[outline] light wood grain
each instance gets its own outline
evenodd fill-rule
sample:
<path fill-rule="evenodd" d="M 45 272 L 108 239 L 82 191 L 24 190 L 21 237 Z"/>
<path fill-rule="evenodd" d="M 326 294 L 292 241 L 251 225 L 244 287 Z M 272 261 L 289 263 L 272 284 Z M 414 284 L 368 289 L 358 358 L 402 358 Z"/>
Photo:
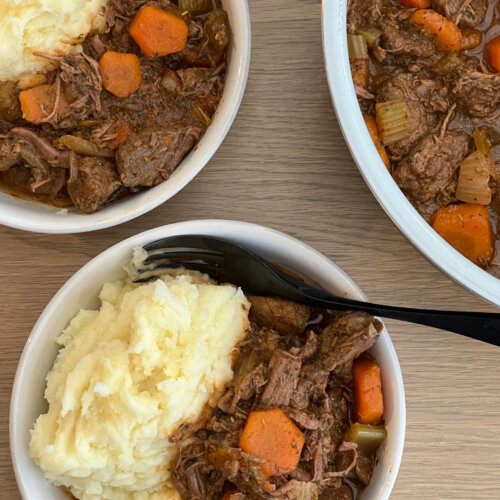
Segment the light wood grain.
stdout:
<path fill-rule="evenodd" d="M 129 236 L 159 225 L 197 218 L 229 218 L 264 224 L 296 236 L 330 257 L 348 273 L 374 301 L 412 306 L 484 311 L 495 310 L 448 279 L 424 259 L 397 230 L 370 193 L 354 165 L 335 119 L 324 74 L 321 44 L 319 0 L 250 0 L 253 28 L 253 57 L 247 91 L 238 116 L 224 144 L 201 174 L 176 197 L 150 213 L 127 224 L 96 233 L 60 236 L 30 234 L 0 227 L 0 499 L 20 499 L 12 469 L 8 446 L 8 417 L 10 394 L 16 366 L 26 338 L 41 311 L 58 288 L 80 267 L 109 246 Z M 399 356 L 406 386 L 408 421 L 404 458 L 392 499 L 486 499 L 499 498 L 500 468 L 500 350 L 444 332 L 388 320 L 387 324 Z"/>

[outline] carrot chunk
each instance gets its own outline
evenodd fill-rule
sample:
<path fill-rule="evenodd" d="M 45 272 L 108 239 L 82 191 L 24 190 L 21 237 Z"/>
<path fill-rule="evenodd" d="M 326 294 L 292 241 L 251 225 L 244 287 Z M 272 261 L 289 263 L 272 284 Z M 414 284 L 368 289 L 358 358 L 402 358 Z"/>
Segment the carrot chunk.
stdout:
<path fill-rule="evenodd" d="M 354 361 L 353 368 L 354 405 L 355 409 L 355 420 L 363 424 L 378 425 L 381 421 L 384 410 L 383 397 L 380 373 L 380 369 L 378 365 L 374 360 L 367 358 L 359 358 Z"/>
<path fill-rule="evenodd" d="M 245 452 L 264 460 L 261 466 L 262 471 L 265 476 L 269 477 L 280 471 L 293 471 L 297 467 L 305 440 L 303 434 L 283 411 L 279 409 L 268 410 L 251 412 L 241 436 L 238 446 Z"/>
<path fill-rule="evenodd" d="M 485 46 L 484 50 L 485 56 L 487 60 L 490 65 L 496 72 L 500 72 L 500 35 L 499 35 L 488 42 Z"/>
<path fill-rule="evenodd" d="M 239 491 L 235 489 L 232 490 L 229 491 L 228 490 L 222 498 L 222 500 L 230 500 L 231 496 L 235 494 L 239 493 Z"/>
<path fill-rule="evenodd" d="M 117 97 L 122 98 L 126 98 L 139 89 L 142 83 L 142 75 L 140 62 L 137 56 L 133 54 L 120 53 L 109 51 L 102 56 L 99 62 L 99 66 L 101 71 L 103 84 L 104 88 Z"/>
<path fill-rule="evenodd" d="M 368 88 L 369 78 L 369 59 L 356 59 L 350 62 L 351 73 L 354 85 L 355 85 L 364 89 Z"/>
<path fill-rule="evenodd" d="M 451 205 L 437 210 L 432 223 L 432 227 L 450 244 L 458 251 L 470 260 L 481 267 L 485 267 L 493 257 L 494 249 L 494 239 L 489 217 L 488 209 L 484 206 L 476 204 L 465 203 L 458 205 Z"/>
<path fill-rule="evenodd" d="M 35 124 L 42 123 L 53 111 L 57 95 L 56 84 L 50 85 L 45 84 L 37 86 L 19 93 L 19 99 L 24 118 L 29 122 Z M 59 107 L 57 113 L 58 117 L 64 116 L 69 110 L 68 104 L 62 94 L 59 97 Z"/>
<path fill-rule="evenodd" d="M 376 120 L 373 115 L 363 115 L 364 121 L 376 148 L 383 162 L 390 172 L 391 171 L 389 158 L 385 149 L 383 145 L 380 137 Z"/>
<path fill-rule="evenodd" d="M 456 52 L 462 49 L 462 34 L 457 25 L 443 16 L 431 9 L 418 9 L 410 16 L 410 21 L 436 36 L 436 46 L 438 51 L 443 52 Z"/>
<path fill-rule="evenodd" d="M 179 17 L 172 13 L 154 7 L 146 6 L 140 10 L 131 24 L 129 29 L 129 33 L 147 57 L 163 56 L 181 51 L 185 48 L 187 42 L 188 28 L 186 23 Z"/>
<path fill-rule="evenodd" d="M 426 9 L 430 7 L 431 5 L 431 0 L 397 0 L 397 2 L 409 8 Z"/>

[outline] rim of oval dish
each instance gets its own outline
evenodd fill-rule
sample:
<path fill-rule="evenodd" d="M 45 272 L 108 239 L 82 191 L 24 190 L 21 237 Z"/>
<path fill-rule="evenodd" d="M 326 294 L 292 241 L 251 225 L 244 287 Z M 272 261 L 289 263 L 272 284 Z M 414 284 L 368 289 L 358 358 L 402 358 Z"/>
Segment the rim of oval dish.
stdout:
<path fill-rule="evenodd" d="M 37 201 L 20 199 L 5 192 L 0 192 L 0 224 L 25 231 L 50 234 L 68 234 L 95 231 L 118 225 L 139 217 L 159 206 L 174 196 L 197 176 L 217 151 L 227 135 L 239 110 L 247 84 L 251 57 L 251 23 L 248 0 L 223 0 L 223 4 L 231 1 L 235 11 L 231 19 L 232 37 L 232 52 L 227 77 L 231 74 L 234 83 L 231 87 L 226 86 L 212 123 L 207 129 L 204 135 L 178 166 L 167 181 L 146 190 L 110 204 L 93 214 L 65 213 L 65 211 Z"/>
<path fill-rule="evenodd" d="M 22 410 L 23 390 L 32 379 L 34 369 L 31 357 L 35 359 L 44 340 L 54 342 L 56 334 L 49 339 L 44 332 L 51 320 L 68 298 L 76 295 L 80 297 L 84 283 L 95 280 L 98 290 L 106 279 L 102 274 L 102 269 L 109 265 L 110 272 L 122 271 L 123 264 L 130 261 L 133 248 L 167 236 L 186 234 L 199 234 L 216 236 L 242 243 L 256 251 L 261 251 L 269 257 L 279 257 L 284 264 L 306 276 L 325 283 L 326 288 L 337 288 L 336 293 L 366 301 L 367 297 L 350 277 L 330 259 L 305 243 L 287 234 L 259 225 L 237 221 L 221 220 L 197 220 L 162 226 L 133 236 L 116 244 L 95 257 L 76 272 L 56 293 L 40 315 L 27 340 L 17 367 L 12 393 L 9 420 L 10 449 L 17 483 L 24 500 L 34 500 L 28 494 L 28 467 L 35 467 L 31 460 L 27 446 L 26 426 L 20 423 L 18 418 Z M 375 347 L 378 352 L 377 358 L 381 366 L 384 385 L 390 385 L 391 407 L 386 424 L 390 426 L 390 450 L 386 448 L 382 452 L 390 458 L 383 470 L 376 468 L 377 484 L 366 499 L 388 500 L 398 473 L 403 453 L 406 425 L 406 409 L 404 385 L 398 357 L 385 326 Z M 384 366 L 390 366 L 390 373 L 384 374 Z"/>
<path fill-rule="evenodd" d="M 405 197 L 382 162 L 366 128 L 353 86 L 349 65 L 346 32 L 347 0 L 323 0 L 322 17 L 322 32 L 325 67 L 332 100 L 340 127 L 353 158 L 364 180 L 383 209 L 402 233 L 431 263 L 456 282 L 475 294 L 495 305 L 500 306 L 500 280 L 491 275 L 464 257 L 435 232 Z"/>

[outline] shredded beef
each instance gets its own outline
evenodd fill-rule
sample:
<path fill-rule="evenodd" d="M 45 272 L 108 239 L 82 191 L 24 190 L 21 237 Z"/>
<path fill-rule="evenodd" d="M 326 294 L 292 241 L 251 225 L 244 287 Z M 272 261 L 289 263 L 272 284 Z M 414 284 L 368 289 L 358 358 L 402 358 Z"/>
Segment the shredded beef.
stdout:
<path fill-rule="evenodd" d="M 446 205 L 452 201 L 456 189 L 458 170 L 462 161 L 469 153 L 470 138 L 465 132 L 447 132 L 441 137 L 429 134 L 416 144 L 405 158 L 399 162 L 393 173 L 394 178 L 403 191 L 413 200 L 419 203 L 424 203 L 439 197 L 441 204 Z"/>
<path fill-rule="evenodd" d="M 235 366 L 236 376 L 209 416 L 194 424 L 182 426 L 173 438 L 178 447 L 177 461 L 173 471 L 175 486 L 184 499 L 218 500 L 233 486 L 240 491 L 231 497 L 240 500 L 279 498 L 293 500 L 310 500 L 320 498 L 349 498 L 350 490 L 343 487 L 342 479 L 358 470 L 362 477 L 358 481 L 367 481 L 374 464 L 363 459 L 357 469 L 358 453 L 356 444 L 344 441 L 352 408 L 351 388 L 353 359 L 372 346 L 379 336 L 381 324 L 364 313 L 331 314 L 323 312 L 326 319 L 316 326 L 306 324 L 312 313 L 308 308 L 280 299 L 252 297 L 253 320 L 247 336 L 239 345 L 240 354 Z M 270 478 L 264 476 L 261 469 L 261 459 L 246 453 L 238 447 L 241 435 L 251 411 L 280 408 L 304 434 L 305 442 L 297 467 L 294 471 L 280 470 Z M 276 334 L 276 328 L 288 333 Z"/>

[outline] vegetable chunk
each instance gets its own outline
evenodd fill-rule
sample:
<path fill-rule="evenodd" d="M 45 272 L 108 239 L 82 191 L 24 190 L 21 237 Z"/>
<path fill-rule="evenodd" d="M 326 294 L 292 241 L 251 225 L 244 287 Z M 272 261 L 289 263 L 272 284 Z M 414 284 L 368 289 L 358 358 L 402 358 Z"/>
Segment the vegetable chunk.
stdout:
<path fill-rule="evenodd" d="M 19 100 L 24 118 L 29 122 L 35 124 L 43 123 L 53 112 L 57 96 L 55 85 L 40 85 L 19 93 Z M 68 112 L 69 108 L 65 99 L 60 94 L 59 99 L 59 106 L 57 112 L 58 117 L 64 116 Z"/>
<path fill-rule="evenodd" d="M 496 72 L 500 72 L 500 34 L 487 43 L 484 50 L 486 59 L 490 65 Z"/>
<path fill-rule="evenodd" d="M 135 55 L 108 51 L 102 57 L 99 62 L 99 66 L 101 71 L 104 88 L 117 97 L 121 98 L 125 98 L 129 96 L 139 89 L 142 83 L 142 73 L 139 58 Z"/>
<path fill-rule="evenodd" d="M 249 416 L 239 442 L 239 447 L 248 453 L 264 460 L 261 466 L 262 471 L 267 478 L 281 471 L 291 472 L 297 467 L 305 440 L 304 435 L 284 412 L 278 409 L 261 411 L 252 411 Z"/>
<path fill-rule="evenodd" d="M 181 51 L 186 47 L 188 32 L 188 28 L 185 22 L 179 17 L 172 13 L 150 6 L 146 6 L 141 9 L 131 24 L 129 30 L 130 35 L 136 42 L 147 57 L 151 57 L 164 56 Z"/>
<path fill-rule="evenodd" d="M 380 423 L 383 415 L 384 409 L 380 370 L 379 366 L 374 360 L 367 358 L 359 358 L 354 361 L 353 368 L 354 399 L 355 405 L 355 420 L 363 424 L 376 425 Z"/>
<path fill-rule="evenodd" d="M 462 35 L 460 29 L 453 23 L 440 14 L 431 9 L 419 9 L 414 12 L 410 18 L 411 22 L 423 28 L 430 33 L 436 36 L 436 46 L 438 51 L 443 52 L 456 52 L 461 50 L 462 46 Z"/>
<path fill-rule="evenodd" d="M 458 251 L 470 260 L 479 266 L 484 267 L 489 263 L 493 256 L 494 245 L 493 242 L 493 233 L 490 223 L 488 209 L 484 206 L 476 204 L 465 203 L 460 205 L 453 205 L 439 209 L 435 214 L 432 226 L 442 237 Z"/>
<path fill-rule="evenodd" d="M 378 129 L 377 123 L 375 117 L 372 115 L 364 115 L 363 117 L 369 133 L 374 144 L 383 162 L 390 172 L 390 161 L 384 146 L 383 146 Z"/>

